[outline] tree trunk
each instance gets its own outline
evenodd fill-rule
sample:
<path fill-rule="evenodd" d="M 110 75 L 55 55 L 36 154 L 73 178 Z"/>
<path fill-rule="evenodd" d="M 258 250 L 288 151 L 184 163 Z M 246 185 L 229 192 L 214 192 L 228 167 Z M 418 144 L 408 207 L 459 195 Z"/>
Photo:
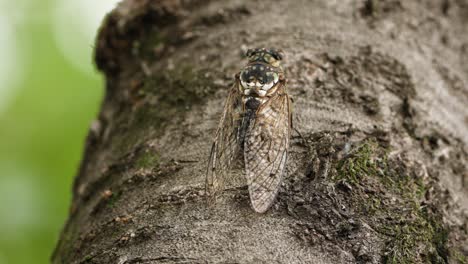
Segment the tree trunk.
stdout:
<path fill-rule="evenodd" d="M 462 0 L 406 1 L 395 0 L 383 1 L 292 1 L 124 0 L 105 20 L 97 40 L 96 64 L 106 77 L 106 94 L 99 117 L 92 126 L 87 141 L 83 162 L 74 184 L 71 211 L 52 259 L 53 263 L 426 263 L 466 263 L 468 252 L 468 176 L 467 169 L 468 157 L 468 3 Z M 263 215 L 251 210 L 246 184 L 229 186 L 214 206 L 207 206 L 204 197 L 204 181 L 209 151 L 225 97 L 234 80 L 234 75 L 247 63 L 241 55 L 246 48 L 269 47 L 284 49 L 286 56 L 284 64 L 289 92 L 293 99 L 293 131 L 286 175 L 274 206 Z M 240 180 L 244 177 L 234 171 L 233 176 Z"/>

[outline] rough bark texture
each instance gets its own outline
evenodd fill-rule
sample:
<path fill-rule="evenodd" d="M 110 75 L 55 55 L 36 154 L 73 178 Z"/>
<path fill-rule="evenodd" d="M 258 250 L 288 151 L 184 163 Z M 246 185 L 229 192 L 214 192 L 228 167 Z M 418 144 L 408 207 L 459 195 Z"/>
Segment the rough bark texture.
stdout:
<path fill-rule="evenodd" d="M 466 263 L 468 252 L 467 218 L 468 202 L 468 87 L 468 2 L 461 0 L 406 1 L 399 0 L 377 1 L 292 1 L 124 0 L 105 20 L 97 40 L 96 63 L 107 79 L 107 91 L 99 117 L 93 125 L 87 141 L 85 155 L 74 185 L 71 213 L 52 259 L 54 263 L 420 263 Z M 257 214 L 251 209 L 245 183 L 225 190 L 218 204 L 210 208 L 205 205 L 203 197 L 204 173 L 212 138 L 226 94 L 235 74 L 245 63 L 241 55 L 247 47 L 272 47 L 285 49 L 289 93 L 294 97 L 294 125 L 299 132 L 293 136 L 286 177 L 275 205 L 265 214 Z"/>

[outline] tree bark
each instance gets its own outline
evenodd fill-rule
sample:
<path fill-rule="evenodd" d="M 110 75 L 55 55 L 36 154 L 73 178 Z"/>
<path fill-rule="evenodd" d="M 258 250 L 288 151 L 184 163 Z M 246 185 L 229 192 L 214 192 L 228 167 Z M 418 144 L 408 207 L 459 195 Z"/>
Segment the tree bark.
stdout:
<path fill-rule="evenodd" d="M 97 66 L 106 76 L 106 94 L 99 117 L 91 126 L 81 167 L 75 180 L 70 214 L 52 258 L 54 263 L 466 263 L 468 254 L 468 188 L 467 184 L 468 138 L 468 3 L 462 0 L 406 1 L 395 0 L 383 1 L 291 1 L 125 0 L 106 18 L 98 36 L 95 56 Z M 286 54 L 285 66 L 288 89 L 294 100 L 293 116 L 295 131 L 292 136 L 286 176 L 274 206 L 266 214 L 257 214 L 251 209 L 245 182 L 228 187 L 214 206 L 207 206 L 204 197 L 204 180 L 210 146 L 225 98 L 237 72 L 245 63 L 241 55 L 246 49 L 256 47 L 282 48 Z M 242 182 L 243 176 L 234 170 L 232 177 Z"/>

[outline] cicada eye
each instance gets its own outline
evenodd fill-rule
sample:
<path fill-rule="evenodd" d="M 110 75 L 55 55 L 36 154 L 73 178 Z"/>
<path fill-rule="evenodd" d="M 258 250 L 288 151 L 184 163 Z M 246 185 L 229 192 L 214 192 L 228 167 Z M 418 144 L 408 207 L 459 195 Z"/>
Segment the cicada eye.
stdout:
<path fill-rule="evenodd" d="M 279 49 L 277 50 L 273 50 L 272 53 L 273 57 L 277 60 L 282 60 L 284 56 L 284 54 L 283 50 Z"/>
<path fill-rule="evenodd" d="M 246 57 L 250 57 L 254 54 L 255 50 L 253 49 L 248 49 L 246 53 L 245 54 Z"/>

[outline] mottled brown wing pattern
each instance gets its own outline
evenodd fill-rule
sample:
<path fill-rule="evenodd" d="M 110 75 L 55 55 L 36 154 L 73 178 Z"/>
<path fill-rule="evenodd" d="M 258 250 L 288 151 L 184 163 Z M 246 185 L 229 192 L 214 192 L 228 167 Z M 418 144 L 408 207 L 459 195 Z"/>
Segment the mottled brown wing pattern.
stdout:
<path fill-rule="evenodd" d="M 235 84 L 231 89 L 225 103 L 222 115 L 219 123 L 211 150 L 207 169 L 205 189 L 209 200 L 213 200 L 218 192 L 223 189 L 227 175 L 235 159 L 239 153 L 239 145 L 237 135 L 241 118 L 241 114 L 242 108 L 238 91 L 238 83 L 237 80 Z"/>
<path fill-rule="evenodd" d="M 246 176 L 252 205 L 253 209 L 260 213 L 265 212 L 271 205 L 275 199 L 280 186 L 286 163 L 288 152 L 289 141 L 291 130 L 291 119 L 290 98 L 282 89 L 283 92 L 278 93 L 272 97 L 263 105 L 257 111 L 254 124 L 248 127 L 244 144 L 244 155 Z M 284 86 L 280 88 L 284 89 Z"/>

